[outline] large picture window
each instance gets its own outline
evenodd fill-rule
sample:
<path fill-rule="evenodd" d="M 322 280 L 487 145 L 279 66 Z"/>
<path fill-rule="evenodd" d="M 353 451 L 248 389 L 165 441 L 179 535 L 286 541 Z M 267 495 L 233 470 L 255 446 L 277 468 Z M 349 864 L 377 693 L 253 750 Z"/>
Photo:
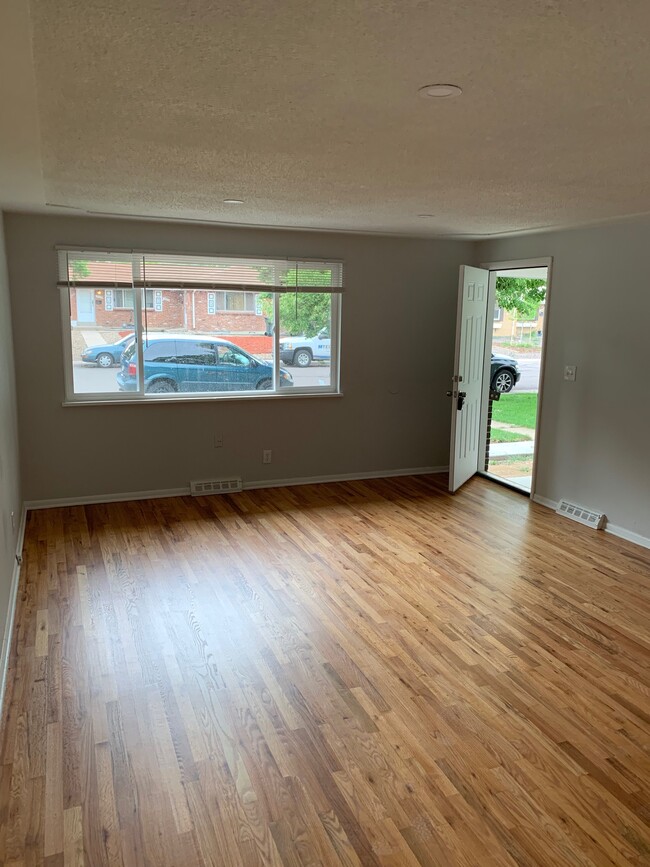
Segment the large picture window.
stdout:
<path fill-rule="evenodd" d="M 155 253 L 128 253 L 64 249 L 59 251 L 59 286 L 61 294 L 64 335 L 66 401 L 79 402 L 287 396 L 339 392 L 339 342 L 343 265 L 336 261 L 303 261 L 223 257 L 177 256 Z"/>

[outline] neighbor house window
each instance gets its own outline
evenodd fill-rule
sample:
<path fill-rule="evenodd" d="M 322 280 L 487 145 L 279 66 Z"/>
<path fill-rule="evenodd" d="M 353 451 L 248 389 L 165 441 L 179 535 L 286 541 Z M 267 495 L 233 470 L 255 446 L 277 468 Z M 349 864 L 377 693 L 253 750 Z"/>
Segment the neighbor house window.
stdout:
<path fill-rule="evenodd" d="M 224 292 L 224 309 L 230 311 L 255 312 L 256 304 L 256 297 L 250 293 L 236 292 Z"/>
<path fill-rule="evenodd" d="M 133 294 L 134 290 L 116 289 L 112 291 L 112 305 L 113 309 L 133 309 L 134 305 Z M 151 310 L 155 309 L 155 300 L 154 291 L 149 289 L 145 291 L 145 308 Z"/>
<path fill-rule="evenodd" d="M 493 317 L 495 322 L 499 322 L 503 320 L 504 312 L 503 308 L 499 307 L 500 306 L 495 306 L 494 311 L 494 317 Z"/>
<path fill-rule="evenodd" d="M 135 401 L 339 393 L 339 344 L 343 267 L 340 261 L 303 261 L 279 259 L 185 256 L 60 249 L 58 284 L 61 292 L 64 334 L 66 398 L 69 402 L 128 400 Z M 149 311 L 161 312 L 162 316 L 148 316 Z"/>
<path fill-rule="evenodd" d="M 252 312 L 261 315 L 260 310 L 261 305 L 255 294 L 244 292 L 218 292 L 216 293 L 208 293 L 207 304 L 209 314 L 214 314 L 218 311 L 241 312 Z"/>

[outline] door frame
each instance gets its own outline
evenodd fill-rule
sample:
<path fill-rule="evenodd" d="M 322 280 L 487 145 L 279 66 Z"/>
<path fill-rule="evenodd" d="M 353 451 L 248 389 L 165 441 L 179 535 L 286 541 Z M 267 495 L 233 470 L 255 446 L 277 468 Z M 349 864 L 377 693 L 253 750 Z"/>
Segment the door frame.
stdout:
<path fill-rule="evenodd" d="M 535 433 L 535 445 L 531 480 L 530 499 L 534 499 L 537 480 L 541 439 L 543 424 L 544 389 L 552 291 L 553 267 L 553 256 L 482 263 L 480 267 L 490 271 L 488 298 L 488 314 L 486 318 L 486 326 L 484 383 L 489 384 L 490 353 L 492 346 L 492 332 L 488 333 L 488 325 L 491 329 L 492 321 L 489 316 L 494 307 L 496 283 L 494 273 L 501 270 L 522 269 L 538 267 L 547 267 L 547 277 L 543 336 L 541 352 L 537 415 Z M 487 438 L 487 413 L 489 398 L 489 386 L 484 392 L 481 410 L 481 427 L 480 454 L 484 455 Z M 486 475 L 485 471 L 481 469 L 478 474 Z"/>

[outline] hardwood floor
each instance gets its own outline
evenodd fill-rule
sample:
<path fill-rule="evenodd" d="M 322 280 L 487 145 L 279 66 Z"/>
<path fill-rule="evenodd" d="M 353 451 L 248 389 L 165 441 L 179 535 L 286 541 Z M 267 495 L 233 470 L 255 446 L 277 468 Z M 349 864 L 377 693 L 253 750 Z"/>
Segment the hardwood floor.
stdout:
<path fill-rule="evenodd" d="M 160 867 L 283 865 L 614 865 L 650 863 L 649 803 L 650 689 L 650 551 L 577 525 L 479 478 L 453 497 L 444 491 L 445 477 L 421 477 L 247 492 L 230 497 L 181 498 L 30 512 L 4 717 L 0 787 L 0 863 L 14 867 L 133 865 Z"/>

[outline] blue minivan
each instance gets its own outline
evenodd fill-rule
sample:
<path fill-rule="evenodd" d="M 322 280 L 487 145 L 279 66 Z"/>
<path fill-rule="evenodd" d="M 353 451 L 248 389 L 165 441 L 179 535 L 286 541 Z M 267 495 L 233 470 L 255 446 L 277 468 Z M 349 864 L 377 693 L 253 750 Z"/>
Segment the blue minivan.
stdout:
<path fill-rule="evenodd" d="M 197 335 L 163 335 L 159 337 L 144 338 L 144 387 L 146 393 L 174 393 L 264 390 L 273 388 L 273 366 L 255 358 L 231 342 Z M 118 388 L 123 391 L 137 390 L 136 345 L 134 340 L 125 350 L 121 359 L 121 368 L 117 376 Z M 293 379 L 287 372 L 280 369 L 280 387 L 293 386 Z"/>

